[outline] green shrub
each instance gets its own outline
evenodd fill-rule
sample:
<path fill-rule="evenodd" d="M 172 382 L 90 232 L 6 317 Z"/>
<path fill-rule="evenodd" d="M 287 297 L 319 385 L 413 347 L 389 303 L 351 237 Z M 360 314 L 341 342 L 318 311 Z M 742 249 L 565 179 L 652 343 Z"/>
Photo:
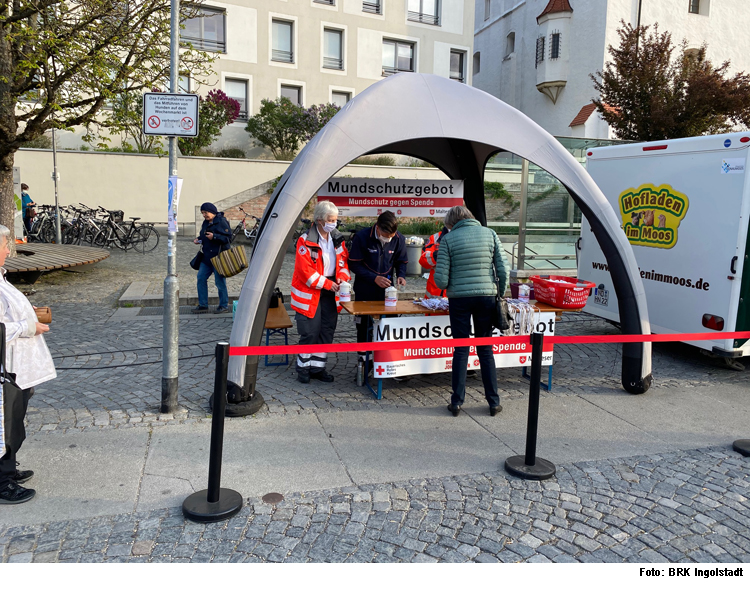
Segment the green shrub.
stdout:
<path fill-rule="evenodd" d="M 235 147 L 222 148 L 217 154 L 217 157 L 224 158 L 229 158 L 246 159 L 246 153 L 242 149 Z"/>
<path fill-rule="evenodd" d="M 382 155 L 378 156 L 364 156 L 354 160 L 349 164 L 355 164 L 373 166 L 395 166 L 396 162 L 394 157 L 386 155 Z"/>

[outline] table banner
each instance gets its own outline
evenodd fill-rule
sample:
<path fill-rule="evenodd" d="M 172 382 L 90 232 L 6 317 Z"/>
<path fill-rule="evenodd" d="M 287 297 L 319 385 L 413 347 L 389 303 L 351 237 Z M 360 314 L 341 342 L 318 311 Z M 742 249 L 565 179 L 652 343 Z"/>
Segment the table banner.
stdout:
<path fill-rule="evenodd" d="M 340 216 L 377 216 L 386 210 L 391 211 L 398 217 L 430 217 L 443 218 L 451 207 L 463 204 L 463 180 L 378 179 L 372 178 L 330 178 L 318 191 L 318 201 L 328 200 L 338 207 Z"/>
<path fill-rule="evenodd" d="M 385 318 L 374 322 L 373 337 L 374 342 L 394 342 L 394 349 L 374 352 L 374 378 L 390 378 L 410 375 L 440 373 L 452 371 L 453 346 L 424 344 L 401 347 L 396 346 L 399 341 L 427 340 L 438 340 L 452 337 L 449 316 L 406 316 L 398 318 Z M 502 342 L 492 346 L 497 368 L 530 366 L 532 349 L 529 342 Z M 555 312 L 535 314 L 535 330 L 547 336 L 554 336 L 555 324 Z M 553 344 L 545 340 L 543 348 L 542 365 L 550 366 L 553 362 Z M 471 347 L 467 368 L 478 370 L 480 366 L 475 347 Z M 516 334 L 520 334 L 518 321 L 513 326 Z M 499 331 L 495 329 L 493 336 L 500 337 Z M 471 336 L 474 336 L 472 324 Z"/>

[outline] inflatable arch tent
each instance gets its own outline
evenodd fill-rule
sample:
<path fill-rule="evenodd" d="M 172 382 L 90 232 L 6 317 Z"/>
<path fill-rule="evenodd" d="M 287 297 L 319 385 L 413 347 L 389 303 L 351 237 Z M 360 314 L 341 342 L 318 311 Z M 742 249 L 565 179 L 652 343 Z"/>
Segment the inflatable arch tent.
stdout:
<path fill-rule="evenodd" d="M 395 153 L 418 158 L 432 163 L 452 179 L 465 179 L 465 204 L 482 224 L 486 224 L 483 185 L 485 163 L 495 152 L 508 151 L 528 160 L 555 176 L 567 189 L 587 219 L 606 257 L 617 295 L 623 333 L 647 335 L 650 331 L 645 295 L 635 258 L 615 213 L 587 172 L 553 137 L 522 113 L 490 95 L 471 87 L 436 75 L 404 73 L 392 76 L 371 86 L 348 103 L 303 149 L 280 180 L 265 210 L 247 276 L 242 288 L 230 340 L 232 346 L 259 345 L 261 341 L 271 292 L 276 282 L 288 244 L 304 208 L 311 198 L 326 181 L 351 161 L 364 154 Z M 260 406 L 263 398 L 255 393 L 258 357 L 230 357 L 228 379 L 228 414 L 249 414 Z M 629 393 L 644 393 L 651 384 L 651 343 L 623 344 L 622 385 Z"/>

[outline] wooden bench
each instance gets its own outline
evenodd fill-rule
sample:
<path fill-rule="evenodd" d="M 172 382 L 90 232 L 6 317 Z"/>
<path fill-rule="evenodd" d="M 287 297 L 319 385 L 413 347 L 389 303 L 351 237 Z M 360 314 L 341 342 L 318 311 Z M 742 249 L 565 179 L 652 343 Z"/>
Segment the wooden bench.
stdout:
<path fill-rule="evenodd" d="M 96 263 L 109 257 L 110 253 L 105 249 L 93 247 L 39 243 L 16 244 L 17 256 L 6 259 L 4 267 L 8 274 L 16 274 L 27 283 L 33 283 L 45 272 Z"/>

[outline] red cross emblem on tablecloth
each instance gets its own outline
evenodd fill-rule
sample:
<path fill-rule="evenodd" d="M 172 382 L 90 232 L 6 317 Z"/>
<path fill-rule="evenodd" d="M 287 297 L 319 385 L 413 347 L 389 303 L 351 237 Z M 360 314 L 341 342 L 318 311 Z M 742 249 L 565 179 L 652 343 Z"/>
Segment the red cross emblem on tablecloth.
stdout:
<path fill-rule="evenodd" d="M 385 371 L 384 370 L 382 367 L 378 367 L 376 370 L 376 373 L 377 371 L 378 375 L 383 375 L 381 374 Z"/>

